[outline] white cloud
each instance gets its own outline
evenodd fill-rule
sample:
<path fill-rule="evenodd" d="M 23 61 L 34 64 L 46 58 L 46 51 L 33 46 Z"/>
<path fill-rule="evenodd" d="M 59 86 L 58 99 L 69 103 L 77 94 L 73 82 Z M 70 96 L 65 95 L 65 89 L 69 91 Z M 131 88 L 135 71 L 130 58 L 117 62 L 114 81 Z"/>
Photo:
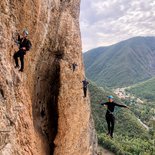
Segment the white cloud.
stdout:
<path fill-rule="evenodd" d="M 112 44 L 128 38 L 136 36 L 149 35 L 155 35 L 154 27 L 155 23 L 155 4 L 154 0 L 146 0 L 148 1 L 140 0 L 103 0 L 92 0 L 94 1 L 88 0 L 82 0 L 81 9 L 81 28 L 83 47 L 83 51 L 87 51 L 88 50 L 99 46 L 103 46 L 110 45 Z"/>

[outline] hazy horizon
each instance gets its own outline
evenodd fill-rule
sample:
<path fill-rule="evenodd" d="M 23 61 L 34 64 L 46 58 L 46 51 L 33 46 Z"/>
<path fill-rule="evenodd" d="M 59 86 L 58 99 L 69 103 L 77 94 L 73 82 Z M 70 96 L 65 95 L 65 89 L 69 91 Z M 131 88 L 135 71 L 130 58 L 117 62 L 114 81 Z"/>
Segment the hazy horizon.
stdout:
<path fill-rule="evenodd" d="M 155 10 L 154 12 L 155 5 L 155 1 L 151 0 L 146 1 L 140 0 L 110 0 L 112 1 L 104 0 L 106 1 L 98 0 L 91 1 L 89 0 L 82 0 L 81 2 L 81 6 L 80 23 L 82 40 L 83 50 L 85 52 L 91 49 L 96 48 L 102 46 L 107 46 L 115 44 L 121 41 L 126 40 L 133 37 L 140 36 L 155 36 L 154 26 L 155 24 Z"/>
<path fill-rule="evenodd" d="M 90 50 L 102 47 L 107 47 L 112 46 L 121 42 L 126 41 L 133 38 L 144 37 L 155 37 L 155 35 L 153 36 L 136 36 L 126 39 L 120 41 L 109 45 L 104 46 L 100 46 L 94 47 L 86 51 L 83 51 L 83 53 L 90 51 Z"/>

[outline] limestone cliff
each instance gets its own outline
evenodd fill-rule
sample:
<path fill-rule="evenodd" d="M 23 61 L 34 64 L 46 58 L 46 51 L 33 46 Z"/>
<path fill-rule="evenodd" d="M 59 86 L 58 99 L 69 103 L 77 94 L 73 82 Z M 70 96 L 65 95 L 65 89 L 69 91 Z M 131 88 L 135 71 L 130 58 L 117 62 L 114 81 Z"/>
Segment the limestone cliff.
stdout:
<path fill-rule="evenodd" d="M 90 107 L 89 98 L 85 99 L 83 97 L 82 86 L 81 82 L 84 77 L 84 70 L 82 61 L 81 44 L 79 25 L 78 17 L 79 17 L 80 0 L 1 0 L 0 3 L 0 155 L 86 155 L 96 155 L 96 139 Z M 12 38 L 15 31 L 22 32 L 23 28 L 27 28 L 29 31 L 29 37 L 34 47 L 25 55 L 25 69 L 23 73 L 21 73 L 16 69 L 14 67 L 13 55 L 17 48 Z M 73 73 L 71 66 L 72 62 L 77 62 L 78 64 L 77 70 Z"/>

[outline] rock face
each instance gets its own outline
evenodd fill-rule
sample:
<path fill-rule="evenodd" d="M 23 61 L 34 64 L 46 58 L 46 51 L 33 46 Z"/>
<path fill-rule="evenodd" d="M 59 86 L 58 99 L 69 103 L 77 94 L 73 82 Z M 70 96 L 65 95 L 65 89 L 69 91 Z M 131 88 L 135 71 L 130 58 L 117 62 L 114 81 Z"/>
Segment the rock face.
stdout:
<path fill-rule="evenodd" d="M 96 155 L 96 139 L 91 112 L 89 98 L 83 99 L 82 84 L 81 82 L 84 77 L 84 72 L 82 60 L 80 32 L 78 19 L 79 15 L 80 0 L 10 0 L 0 0 L 0 155 L 86 155 Z M 13 55 L 17 48 L 12 38 L 16 31 L 22 32 L 23 28 L 27 28 L 29 31 L 29 38 L 33 45 L 32 49 L 25 55 L 25 69 L 23 73 L 18 72 L 14 67 Z M 75 72 L 72 71 L 72 62 L 76 62 L 78 66 Z"/>

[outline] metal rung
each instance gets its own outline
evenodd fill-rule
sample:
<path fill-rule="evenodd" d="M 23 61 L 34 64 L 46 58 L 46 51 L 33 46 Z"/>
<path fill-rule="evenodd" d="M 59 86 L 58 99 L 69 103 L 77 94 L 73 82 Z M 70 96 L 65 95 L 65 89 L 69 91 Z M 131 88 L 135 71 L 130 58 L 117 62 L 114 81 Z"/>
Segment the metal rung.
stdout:
<path fill-rule="evenodd" d="M 22 110 L 22 106 L 15 106 L 13 109 L 13 111 L 18 111 Z"/>
<path fill-rule="evenodd" d="M 10 130 L 0 130 L 0 132 L 10 132 Z"/>

